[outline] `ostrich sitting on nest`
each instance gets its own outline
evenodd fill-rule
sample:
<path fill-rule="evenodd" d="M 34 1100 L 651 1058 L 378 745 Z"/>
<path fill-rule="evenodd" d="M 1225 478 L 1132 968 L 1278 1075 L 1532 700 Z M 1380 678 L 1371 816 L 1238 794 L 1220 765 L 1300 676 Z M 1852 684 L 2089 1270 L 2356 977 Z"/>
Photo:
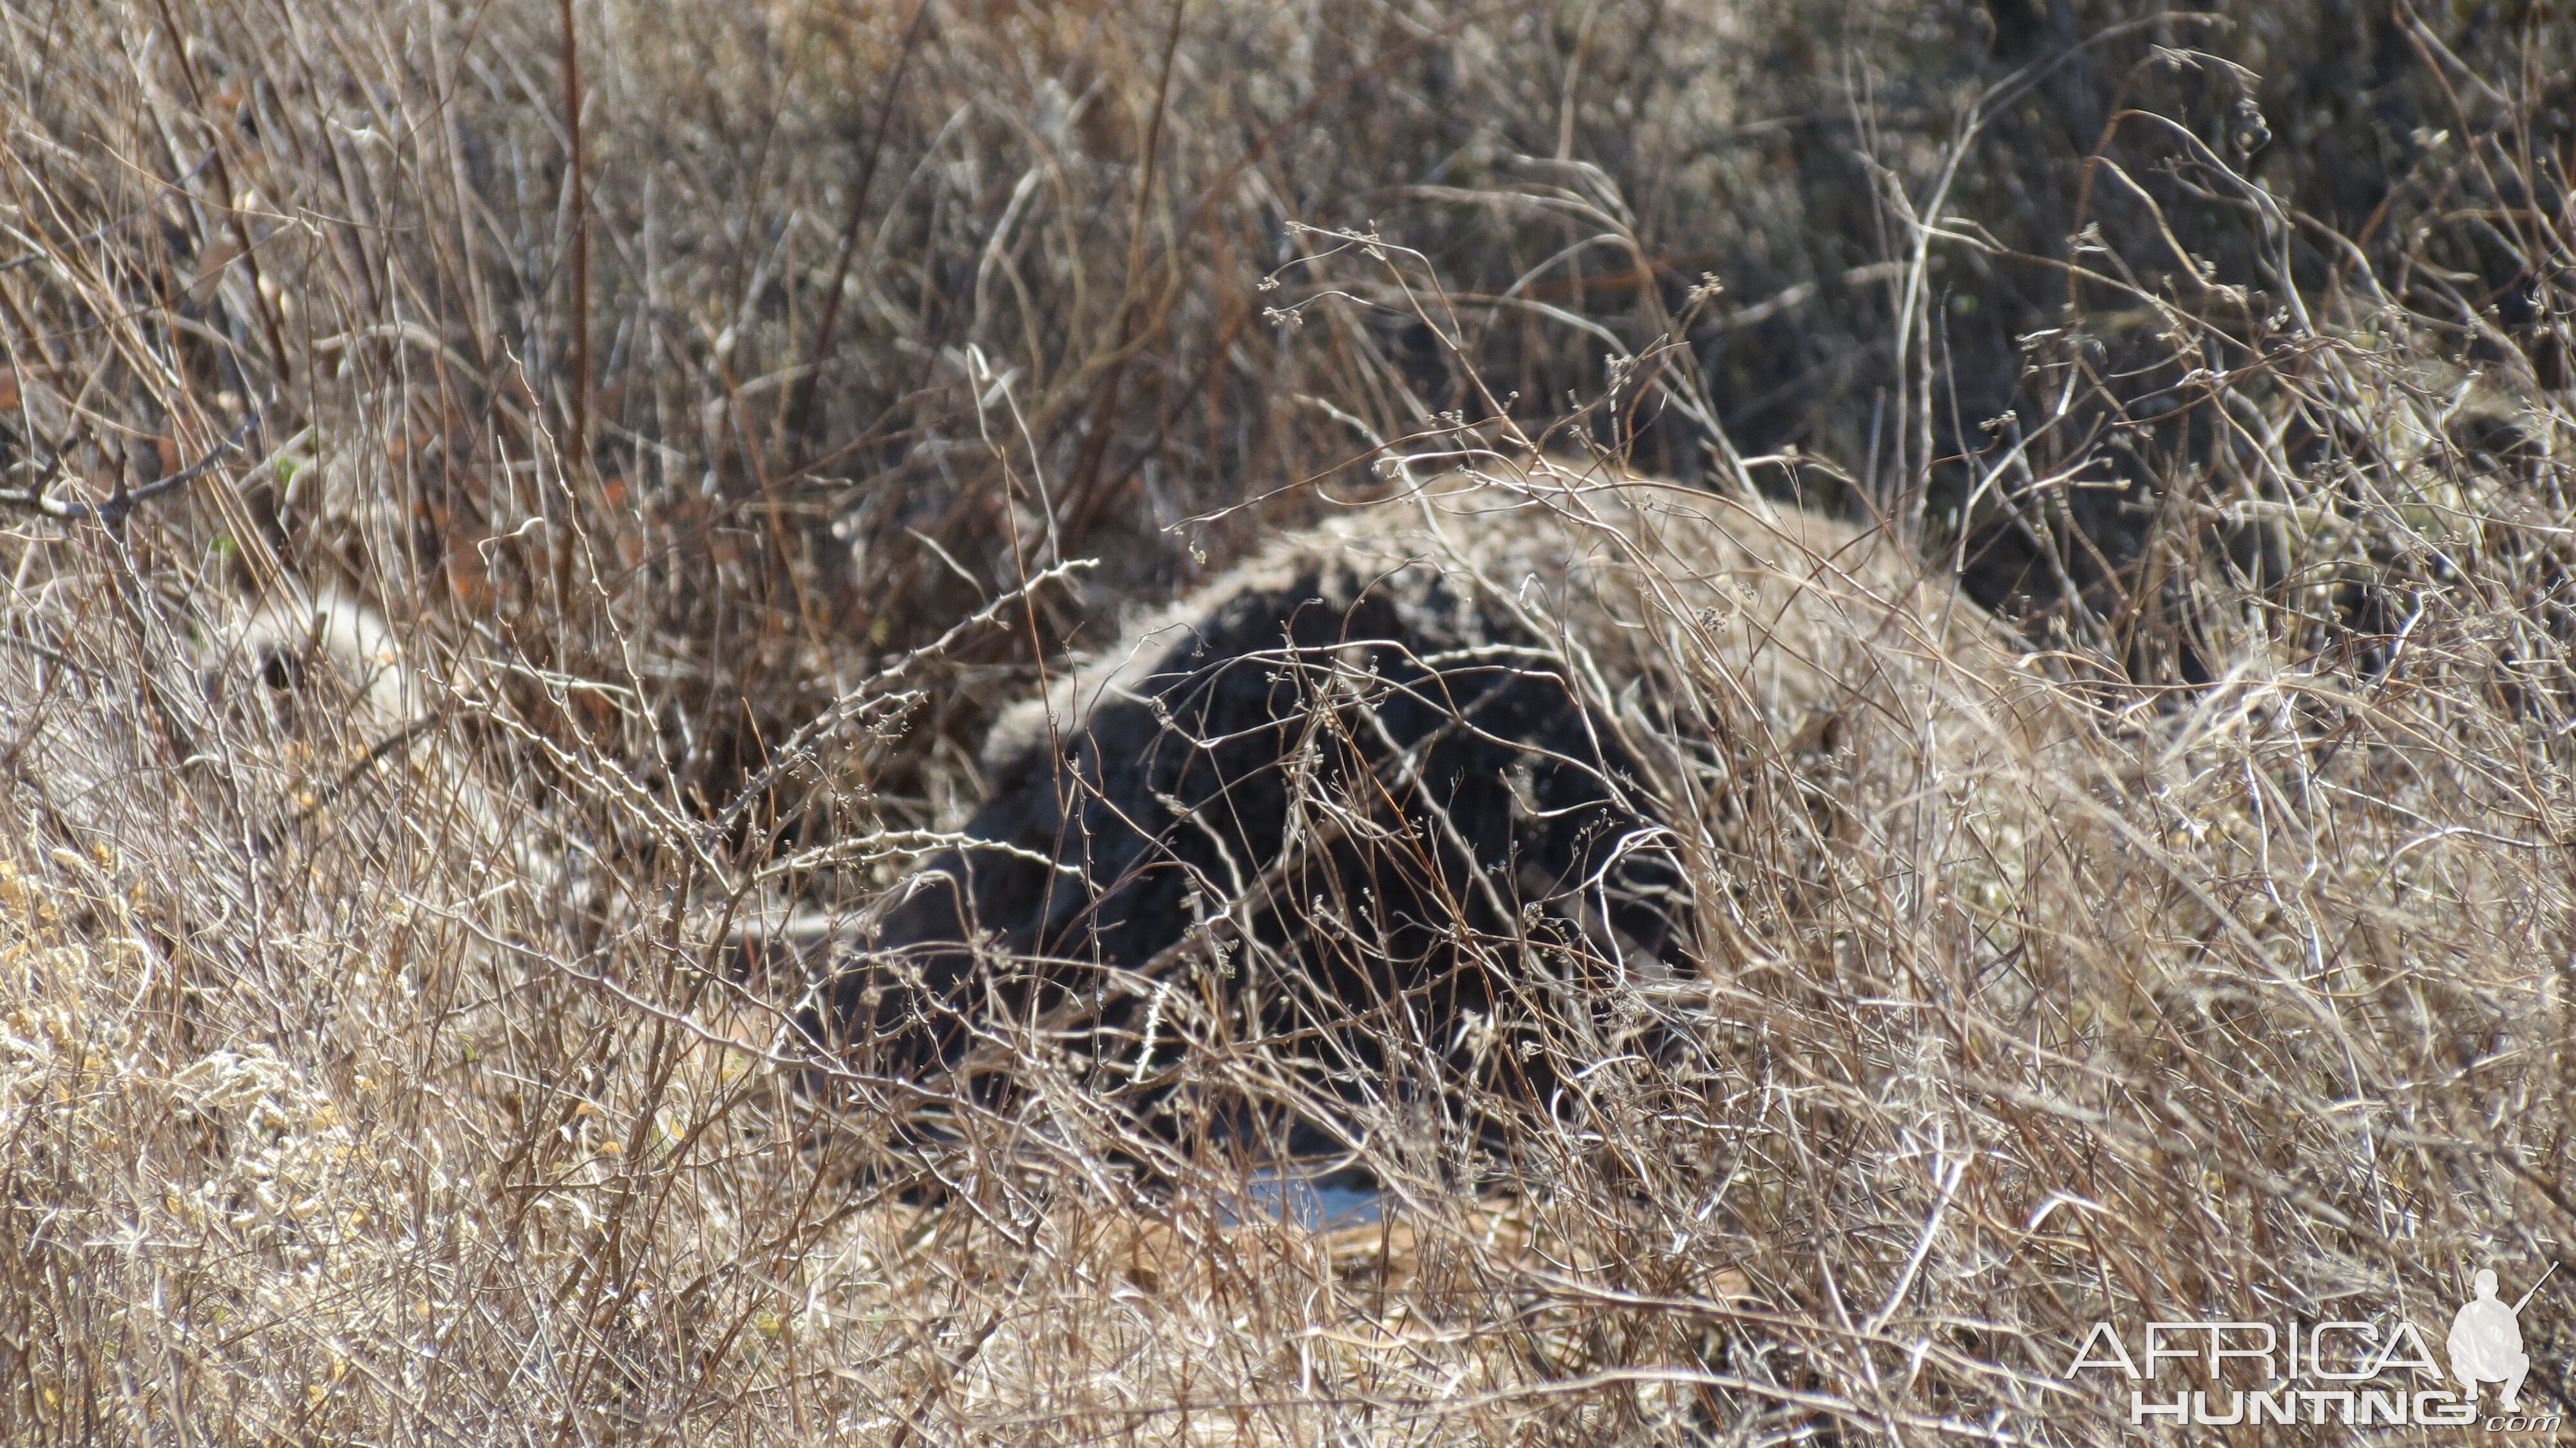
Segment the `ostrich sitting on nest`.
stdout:
<path fill-rule="evenodd" d="M 1740 896 L 1831 871 L 1834 857 L 1881 849 L 2001 763 L 2015 737 L 2012 654 L 1999 628 L 1878 534 L 1752 499 L 1544 468 L 1506 476 L 1450 475 L 1282 539 L 1082 663 L 999 722 L 985 750 L 992 793 L 955 847 L 925 860 L 837 950 L 810 1021 L 857 1070 L 964 1101 L 1002 1099 L 1043 1058 L 1171 1128 L 1281 1124 L 1299 1154 L 1348 1139 L 1371 1107 L 1464 1114 L 1480 1132 L 1497 1101 L 1562 1112 L 1567 1084 L 1590 1064 L 1661 1048 L 1700 983 L 1753 951 Z"/>

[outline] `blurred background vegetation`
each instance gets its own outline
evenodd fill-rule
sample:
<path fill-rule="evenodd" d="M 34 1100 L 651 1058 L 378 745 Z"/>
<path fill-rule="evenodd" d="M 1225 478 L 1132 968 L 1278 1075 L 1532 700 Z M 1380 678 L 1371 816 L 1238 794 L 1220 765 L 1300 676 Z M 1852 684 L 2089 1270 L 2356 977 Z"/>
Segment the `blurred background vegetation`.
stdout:
<path fill-rule="evenodd" d="M 678 797 L 715 798 L 865 662 L 923 643 L 1041 558 L 1100 556 L 1083 598 L 1049 597 L 1044 634 L 978 641 L 912 741 L 972 737 L 996 696 L 975 670 L 1028 662 L 1124 601 L 1200 578 L 1377 446 L 1505 411 L 1569 448 L 1575 429 L 1648 470 L 1704 479 L 1718 449 L 1786 459 L 1762 480 L 1855 513 L 1912 499 L 1935 533 L 1964 533 L 1971 595 L 2084 641 L 2133 679 L 2204 679 L 2189 633 L 2137 598 L 2152 533 L 2228 493 L 2226 432 L 2176 390 L 2194 368 L 2235 376 L 2311 333 L 2402 308 L 2433 352 L 2498 395 L 2457 409 L 2463 456 L 2510 457 L 2524 438 L 2510 384 L 2565 385 L 2563 262 L 2532 218 L 2552 215 L 2572 97 L 2564 25 L 2543 6 L 1930 4 L 1288 6 L 576 6 L 571 52 L 555 6 L 529 2 L 317 12 L 259 7 L 14 15 L 6 80 L 31 137 L 12 152 L 16 235 L 52 260 L 10 276 L 19 405 L 0 441 L 19 470 L 59 455 L 96 481 L 194 459 L 257 407 L 262 455 L 310 428 L 302 471 L 245 491 L 249 519 L 203 518 L 199 547 L 255 524 L 277 566 L 594 673 L 606 614 L 653 640 L 659 741 Z M 2276 443 L 2296 471 L 2367 445 L 2295 404 Z M 2028 437 L 2026 488 L 1974 491 L 1975 459 Z M 1361 267 L 1331 233 L 1356 227 L 1406 250 L 1406 268 Z M 564 100 L 568 67 L 580 86 L 581 185 Z M 887 761 L 890 788 L 925 788 L 912 761 Z"/>

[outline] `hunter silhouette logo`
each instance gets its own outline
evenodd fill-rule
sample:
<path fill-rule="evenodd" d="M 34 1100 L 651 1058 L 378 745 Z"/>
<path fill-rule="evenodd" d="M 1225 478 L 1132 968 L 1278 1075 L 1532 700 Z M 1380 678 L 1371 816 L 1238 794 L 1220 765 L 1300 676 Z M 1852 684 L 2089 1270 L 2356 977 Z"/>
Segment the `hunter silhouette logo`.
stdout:
<path fill-rule="evenodd" d="M 2497 1274 L 2491 1269 L 2480 1270 L 2474 1279 L 2475 1297 L 2456 1314 L 2447 1342 L 2454 1378 L 2465 1387 L 2468 1400 L 2475 1404 L 2482 1383 L 2502 1383 L 2500 1409 L 2509 1415 L 2518 1411 L 2518 1392 L 2530 1368 L 2530 1358 L 2522 1347 L 2519 1314 L 2556 1269 L 2554 1261 L 2539 1281 L 2509 1308 L 2497 1296 Z"/>
<path fill-rule="evenodd" d="M 2440 1385 L 2445 1371 L 2425 1333 L 2404 1317 L 2270 1324 L 2233 1319 L 2147 1322 L 2136 1354 L 2113 1322 L 2096 1322 L 2065 1369 L 2069 1378 L 2104 1370 L 2129 1379 L 2128 1424 L 2135 1428 L 2233 1425 L 2482 1426 L 2487 1433 L 2555 1436 L 2563 1420 L 2557 1412 L 2524 1413 L 2518 1395 L 2533 1363 L 2524 1346 L 2520 1315 L 2555 1272 L 2554 1262 L 2517 1301 L 2501 1300 L 2495 1270 L 2477 1271 L 2473 1298 L 2454 1314 L 2446 1342 L 2449 1376 L 2463 1392 Z M 2480 1413 L 2481 1386 L 2501 1385 L 2493 1413 Z M 2159 1370 L 2181 1364 L 2187 1379 L 2176 1383 Z"/>

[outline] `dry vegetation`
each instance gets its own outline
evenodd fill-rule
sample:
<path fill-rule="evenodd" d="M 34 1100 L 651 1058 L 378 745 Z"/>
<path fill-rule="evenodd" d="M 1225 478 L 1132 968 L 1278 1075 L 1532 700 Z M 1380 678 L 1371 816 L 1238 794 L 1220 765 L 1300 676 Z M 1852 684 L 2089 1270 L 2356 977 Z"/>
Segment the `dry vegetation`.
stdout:
<path fill-rule="evenodd" d="M 2211 1317 L 2280 1322 L 2402 1312 L 2430 1328 L 2498 1263 L 2510 1288 L 2563 1258 L 2576 1225 L 2576 96 L 2563 9 L 2518 5 L 33 3 L 0 7 L 0 1426 L 41 1442 L 2119 1441 L 2120 1402 L 2062 1369 L 2089 1324 Z M 1677 1022 L 1676 1045 L 1589 1076 L 1581 1106 L 1504 1156 L 1430 1117 L 1372 1144 L 1386 1222 L 1336 1233 L 1237 1222 L 1241 1162 L 1144 1185 L 1122 1173 L 1116 1115 L 1039 1069 L 1026 1099 L 956 1150 L 890 1151 L 868 1086 L 802 1071 L 774 999 L 722 969 L 727 921 L 798 905 L 849 908 L 881 889 L 980 789 L 974 741 L 1041 659 L 1171 595 L 1391 451 L 1592 447 L 1710 486 L 1876 514 L 2023 628 L 2060 716 L 2052 742 L 1899 797 L 1826 789 L 1820 801 L 1738 834 L 1696 878 L 1698 974 L 1607 1002 Z M 347 679 L 293 621 L 325 596 L 361 599 L 391 624 L 354 644 L 385 672 Z M 1728 767 L 1766 798 L 1819 801 L 1813 758 L 1752 742 Z M 2526 1400 L 2568 1402 L 2566 1303 L 2544 1295 Z"/>

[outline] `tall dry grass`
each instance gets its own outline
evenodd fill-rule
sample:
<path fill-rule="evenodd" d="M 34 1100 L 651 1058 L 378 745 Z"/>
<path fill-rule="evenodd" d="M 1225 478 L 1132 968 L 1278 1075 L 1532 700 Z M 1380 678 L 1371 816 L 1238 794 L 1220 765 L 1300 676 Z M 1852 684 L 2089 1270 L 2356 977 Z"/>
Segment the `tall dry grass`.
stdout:
<path fill-rule="evenodd" d="M 2480 1264 L 2525 1283 L 2566 1253 L 2568 1136 L 2570 424 L 2567 34 L 2546 6 L 2457 14 L 2247 5 L 2225 25 L 2117 7 L 1506 7 L 492 4 L 112 4 L 0 9 L 8 597 L 0 610 L 0 1424 L 24 1441 L 2116 1441 L 2126 1396 L 2063 1369 L 2093 1321 L 2446 1316 Z M 1149 1189 L 1119 1170 L 1121 1119 L 1048 1071 L 959 1151 L 888 1150 L 881 1096 L 803 1064 L 779 1003 L 725 972 L 729 920 L 869 897 L 975 797 L 974 734 L 1048 650 L 1103 637 L 1123 597 L 1172 592 L 1309 507 L 1298 483 L 1470 431 L 1482 445 L 1609 449 L 1704 482 L 1879 513 L 2026 623 L 2065 722 L 2047 748 L 1896 801 L 1855 798 L 1790 756 L 1710 762 L 1845 821 L 1827 849 L 1784 826 L 1693 881 L 1711 928 L 1693 981 L 1602 1003 L 1680 1026 L 1671 1054 L 1605 1063 L 1581 1112 L 1505 1158 L 1434 1120 L 1374 1144 L 1389 1222 L 1336 1235 L 1258 1218 L 1241 1162 L 1209 1161 Z M 2549 1296 L 2525 1319 L 2537 1402 L 2563 1404 L 2576 1343 Z M 390 627 L 335 659 L 292 625 L 321 597 L 363 599 Z"/>

